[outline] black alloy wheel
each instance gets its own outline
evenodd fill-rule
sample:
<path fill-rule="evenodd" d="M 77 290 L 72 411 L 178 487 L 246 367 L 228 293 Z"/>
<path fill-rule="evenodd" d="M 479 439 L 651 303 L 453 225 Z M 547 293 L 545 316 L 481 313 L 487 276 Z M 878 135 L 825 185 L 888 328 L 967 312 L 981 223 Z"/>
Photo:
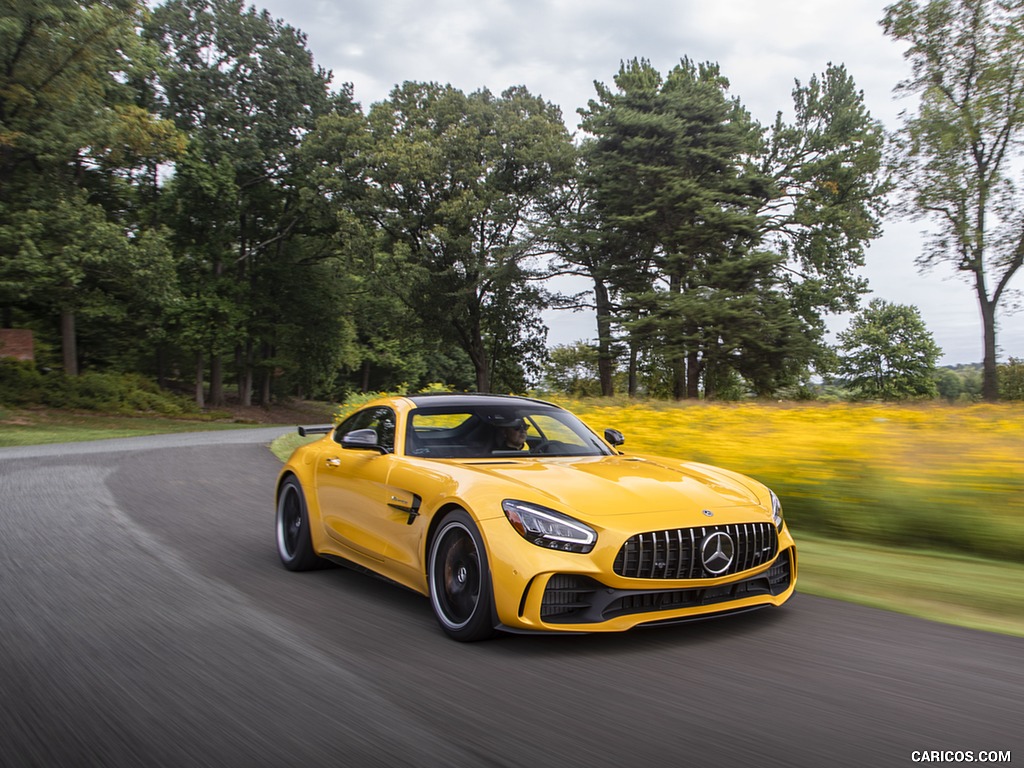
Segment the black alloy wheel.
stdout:
<path fill-rule="evenodd" d="M 485 549 L 475 524 L 470 516 L 463 510 L 454 510 L 444 518 L 431 543 L 428 566 L 428 577 L 432 607 L 444 632 L 454 639 L 466 642 L 484 639 L 494 634 L 493 594 Z"/>
<path fill-rule="evenodd" d="M 285 568 L 294 571 L 310 570 L 319 567 L 323 563 L 313 550 L 309 528 L 309 520 L 304 495 L 296 477 L 289 477 L 281 485 L 278 495 L 276 521 L 276 537 L 278 554 Z"/>

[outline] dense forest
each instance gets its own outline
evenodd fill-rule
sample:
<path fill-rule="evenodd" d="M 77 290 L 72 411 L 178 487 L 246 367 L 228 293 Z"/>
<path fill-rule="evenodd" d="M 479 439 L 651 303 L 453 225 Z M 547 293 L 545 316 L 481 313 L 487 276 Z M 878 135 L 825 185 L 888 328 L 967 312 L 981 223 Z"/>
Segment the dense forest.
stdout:
<path fill-rule="evenodd" d="M 760 125 L 734 96 L 719 65 L 685 59 L 665 74 L 641 58 L 625 62 L 582 111 L 581 135 L 569 135 L 561 109 L 517 86 L 497 94 L 426 82 L 398 83 L 385 100 L 365 108 L 314 61 L 301 32 L 238 0 L 170 0 L 151 9 L 136 0 L 48 1 L 7 5 L 0 27 L 0 327 L 32 330 L 37 368 L 71 378 L 88 371 L 139 374 L 215 408 L 231 393 L 242 405 L 293 396 L 340 400 L 346 393 L 417 388 L 437 382 L 461 389 L 518 393 L 541 384 L 570 391 L 585 379 L 592 393 L 708 398 L 807 392 L 811 380 L 856 382 L 879 358 L 858 366 L 853 351 L 879 352 L 851 326 L 845 357 L 825 342 L 825 317 L 858 310 L 867 287 L 860 274 L 867 244 L 878 235 L 891 187 L 883 159 L 886 135 L 848 72 L 839 64 L 799 82 L 774 124 Z M 548 349 L 543 309 L 588 306 L 596 315 L 595 343 Z M 923 326 L 898 353 L 914 364 L 914 387 L 865 391 L 868 396 L 931 396 L 938 393 L 934 345 Z M 872 305 L 861 314 L 862 329 L 885 322 L 902 331 L 920 320 L 913 308 Z M 574 275 L 588 290 L 567 296 L 550 289 L 554 276 Z"/>

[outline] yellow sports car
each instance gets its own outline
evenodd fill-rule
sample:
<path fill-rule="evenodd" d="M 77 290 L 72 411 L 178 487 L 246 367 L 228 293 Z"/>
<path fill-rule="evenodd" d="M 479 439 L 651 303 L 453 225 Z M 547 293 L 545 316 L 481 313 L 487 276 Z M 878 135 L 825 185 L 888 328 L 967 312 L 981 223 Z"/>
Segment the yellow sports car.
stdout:
<path fill-rule="evenodd" d="M 429 597 L 441 629 L 456 641 L 480 640 L 500 630 L 516 632 L 577 632 L 622 631 L 638 625 L 664 624 L 784 603 L 793 594 L 797 572 L 796 551 L 775 493 L 750 477 L 705 465 L 622 452 L 623 434 L 610 428 L 600 438 L 565 408 L 529 398 L 468 394 L 435 394 L 384 398 L 368 404 L 335 427 L 299 428 L 301 433 L 323 433 L 323 437 L 297 449 L 281 471 L 276 488 L 276 535 L 278 552 L 286 569 L 311 569 L 329 560 L 367 569 Z"/>

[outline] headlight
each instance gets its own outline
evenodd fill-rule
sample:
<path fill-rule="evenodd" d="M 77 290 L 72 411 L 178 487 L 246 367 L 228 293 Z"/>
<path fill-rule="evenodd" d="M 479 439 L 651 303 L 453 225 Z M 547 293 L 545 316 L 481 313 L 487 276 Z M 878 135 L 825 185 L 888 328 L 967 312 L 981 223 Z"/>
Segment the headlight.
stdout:
<path fill-rule="evenodd" d="M 781 502 L 774 492 L 770 491 L 772 510 L 772 519 L 778 530 L 781 530 L 783 526 L 783 514 Z"/>
<path fill-rule="evenodd" d="M 592 550 L 597 538 L 596 532 L 588 526 L 566 515 L 544 507 L 515 500 L 504 500 L 502 504 L 502 509 L 515 530 L 528 541 L 542 547 L 556 550 L 579 553 L 587 553 Z"/>

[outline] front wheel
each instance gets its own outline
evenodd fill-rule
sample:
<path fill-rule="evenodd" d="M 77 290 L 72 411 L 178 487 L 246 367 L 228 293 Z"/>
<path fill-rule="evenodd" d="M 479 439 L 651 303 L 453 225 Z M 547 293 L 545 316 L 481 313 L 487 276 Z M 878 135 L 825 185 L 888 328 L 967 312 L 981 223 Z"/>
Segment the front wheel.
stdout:
<path fill-rule="evenodd" d="M 295 477 L 289 477 L 281 485 L 278 496 L 275 528 L 278 553 L 283 565 L 288 569 L 294 571 L 312 570 L 319 567 L 324 563 L 313 550 L 310 534 L 308 513 L 304 496 L 301 486 Z"/>
<path fill-rule="evenodd" d="M 428 561 L 428 577 L 432 607 L 443 631 L 450 637 L 459 641 L 468 642 L 486 639 L 494 634 L 493 594 L 485 547 L 475 524 L 471 517 L 463 510 L 454 510 L 444 517 L 431 543 Z"/>

